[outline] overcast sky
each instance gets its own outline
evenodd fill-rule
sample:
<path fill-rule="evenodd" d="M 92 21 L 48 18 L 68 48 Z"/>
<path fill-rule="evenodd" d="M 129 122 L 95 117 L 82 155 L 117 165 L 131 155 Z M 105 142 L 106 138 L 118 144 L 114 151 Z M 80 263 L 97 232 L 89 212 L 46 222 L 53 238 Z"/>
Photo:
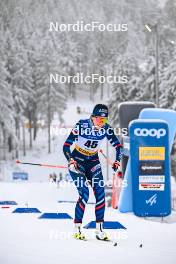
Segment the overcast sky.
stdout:
<path fill-rule="evenodd" d="M 162 7 L 163 5 L 164 7 L 164 5 L 166 1 L 167 0 L 158 0 L 158 1 Z"/>

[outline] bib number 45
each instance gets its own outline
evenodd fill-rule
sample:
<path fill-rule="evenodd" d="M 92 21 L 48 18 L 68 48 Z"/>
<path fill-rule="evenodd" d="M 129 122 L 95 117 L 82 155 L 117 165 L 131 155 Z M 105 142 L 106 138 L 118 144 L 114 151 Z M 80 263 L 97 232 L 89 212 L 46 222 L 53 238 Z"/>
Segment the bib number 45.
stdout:
<path fill-rule="evenodd" d="M 87 141 L 84 145 L 89 148 L 96 148 L 98 145 L 98 141 L 94 141 L 88 140 Z"/>

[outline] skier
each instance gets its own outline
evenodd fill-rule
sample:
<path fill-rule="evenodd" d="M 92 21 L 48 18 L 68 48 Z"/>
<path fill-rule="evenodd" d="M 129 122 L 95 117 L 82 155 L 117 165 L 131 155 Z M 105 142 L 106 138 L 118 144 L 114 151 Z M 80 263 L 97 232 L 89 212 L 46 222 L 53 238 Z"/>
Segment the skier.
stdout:
<path fill-rule="evenodd" d="M 113 164 L 112 168 L 116 171 L 120 165 L 120 161 L 122 154 L 122 146 L 119 141 L 119 140 L 115 135 L 112 127 L 107 123 L 108 119 L 108 107 L 103 104 L 97 104 L 94 108 L 92 113 L 89 119 L 81 120 L 77 123 L 66 140 L 63 147 L 63 151 L 65 156 L 68 161 L 68 166 L 70 174 L 77 188 L 79 194 L 79 198 L 76 205 L 75 210 L 75 216 L 74 221 L 75 225 L 74 238 L 84 240 L 85 237 L 81 230 L 81 226 L 85 208 L 87 202 L 89 197 L 89 190 L 87 182 L 93 189 L 96 200 L 95 210 L 96 222 L 96 229 L 95 233 L 97 239 L 102 240 L 109 240 L 107 235 L 104 231 L 102 227 L 104 219 L 105 205 L 105 193 L 104 186 L 102 186 L 103 177 L 100 163 L 98 155 L 98 150 L 103 139 L 106 137 L 112 145 L 116 150 L 116 159 Z M 75 143 L 74 150 L 71 152 L 70 146 Z"/>

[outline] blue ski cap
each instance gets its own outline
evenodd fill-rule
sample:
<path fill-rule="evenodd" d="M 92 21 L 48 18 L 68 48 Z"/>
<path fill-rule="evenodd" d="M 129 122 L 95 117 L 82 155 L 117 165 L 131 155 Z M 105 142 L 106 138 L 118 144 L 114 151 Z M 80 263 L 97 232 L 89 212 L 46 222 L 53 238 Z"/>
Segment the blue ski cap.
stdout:
<path fill-rule="evenodd" d="M 93 110 L 92 115 L 93 116 L 97 116 L 104 117 L 108 118 L 108 107 L 106 105 L 102 104 L 98 104 L 96 105 L 95 106 Z"/>

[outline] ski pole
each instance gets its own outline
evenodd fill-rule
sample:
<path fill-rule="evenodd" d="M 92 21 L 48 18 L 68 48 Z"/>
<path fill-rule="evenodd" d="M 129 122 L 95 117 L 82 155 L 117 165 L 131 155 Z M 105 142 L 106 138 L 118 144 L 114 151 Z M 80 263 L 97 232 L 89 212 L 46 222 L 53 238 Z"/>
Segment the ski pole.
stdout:
<path fill-rule="evenodd" d="M 62 165 L 58 165 L 44 164 L 37 163 L 23 162 L 19 161 L 21 160 L 16 160 L 16 163 L 20 164 L 29 165 L 39 166 L 43 167 L 54 168 L 68 168 L 68 166 Z"/>
<path fill-rule="evenodd" d="M 112 167 L 113 163 L 104 153 L 102 149 L 100 149 L 99 152 L 103 155 L 107 162 L 108 163 L 109 163 Z"/>
<path fill-rule="evenodd" d="M 117 209 L 118 207 L 118 191 L 117 187 L 120 183 L 121 185 L 122 179 L 122 171 L 118 169 L 116 173 L 115 171 L 113 174 L 113 178 L 112 193 L 112 197 L 111 202 L 112 208 Z M 104 153 L 102 149 L 99 150 L 99 151 L 104 157 L 108 163 L 109 163 L 112 167 L 113 163 Z"/>
<path fill-rule="evenodd" d="M 106 155 L 101 148 L 99 151 L 104 157 L 108 163 L 109 163 L 112 167 L 113 163 Z M 118 169 L 117 174 L 119 177 L 122 177 L 122 174 L 121 169 Z M 119 161 L 119 163 L 120 163 L 120 162 Z"/>

